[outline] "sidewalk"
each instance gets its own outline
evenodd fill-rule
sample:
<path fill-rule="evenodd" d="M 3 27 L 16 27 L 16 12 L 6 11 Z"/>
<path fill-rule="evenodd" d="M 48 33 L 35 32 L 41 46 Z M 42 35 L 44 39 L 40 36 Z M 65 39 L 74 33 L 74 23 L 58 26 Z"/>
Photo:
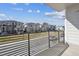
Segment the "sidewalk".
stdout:
<path fill-rule="evenodd" d="M 68 46 L 67 44 L 60 43 L 48 49 L 37 54 L 36 56 L 59 56 L 65 51 Z"/>

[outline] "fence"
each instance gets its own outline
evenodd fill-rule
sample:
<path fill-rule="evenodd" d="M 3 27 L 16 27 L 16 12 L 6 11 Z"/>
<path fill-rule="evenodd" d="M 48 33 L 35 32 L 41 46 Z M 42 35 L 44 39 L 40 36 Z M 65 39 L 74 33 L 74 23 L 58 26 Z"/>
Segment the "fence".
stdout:
<path fill-rule="evenodd" d="M 54 32 L 50 31 L 52 32 L 47 32 L 35 33 L 31 33 L 20 35 L 6 36 L 7 37 L 2 36 L 4 37 L 0 37 L 0 56 L 19 56 L 17 55 L 22 56 L 24 55 L 25 56 L 32 56 L 38 54 L 38 53 L 43 51 L 44 50 L 49 48 L 60 42 L 64 42 L 63 38 L 64 39 L 63 33 L 65 32 L 59 31 L 52 31 Z"/>

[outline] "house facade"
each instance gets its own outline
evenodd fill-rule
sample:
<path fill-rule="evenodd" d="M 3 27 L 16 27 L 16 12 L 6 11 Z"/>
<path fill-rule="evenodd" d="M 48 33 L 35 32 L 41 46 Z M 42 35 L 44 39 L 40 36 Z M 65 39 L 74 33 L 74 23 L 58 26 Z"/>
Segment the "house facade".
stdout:
<path fill-rule="evenodd" d="M 41 29 L 41 31 L 48 31 L 49 25 L 48 23 L 43 23 Z"/>
<path fill-rule="evenodd" d="M 5 21 L 0 21 L 0 32 L 1 34 L 5 32 L 8 34 L 13 34 L 21 32 L 23 29 L 24 28 L 23 23 L 16 21 L 11 21 L 7 20 Z"/>
<path fill-rule="evenodd" d="M 41 29 L 42 25 L 38 23 L 36 23 L 35 28 L 36 32 L 41 32 Z"/>
<path fill-rule="evenodd" d="M 40 24 L 38 23 L 28 23 L 26 24 L 25 25 L 25 32 L 44 32 L 48 31 L 48 28 L 51 32 L 52 31 L 56 29 L 56 26 L 54 25 L 50 25 L 47 23 Z"/>
<path fill-rule="evenodd" d="M 26 26 L 26 30 L 25 28 L 26 32 L 35 32 L 35 23 L 27 23 Z"/>
<path fill-rule="evenodd" d="M 64 31 L 65 29 L 65 27 L 63 26 L 56 26 L 56 30 Z"/>
<path fill-rule="evenodd" d="M 55 25 L 49 25 L 50 32 L 51 31 L 56 31 L 57 26 Z"/>

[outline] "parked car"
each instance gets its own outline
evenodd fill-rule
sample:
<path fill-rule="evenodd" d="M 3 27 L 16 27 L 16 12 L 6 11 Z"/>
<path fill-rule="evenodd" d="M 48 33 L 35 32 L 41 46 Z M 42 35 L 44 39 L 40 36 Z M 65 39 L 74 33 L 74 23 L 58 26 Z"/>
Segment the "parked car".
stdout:
<path fill-rule="evenodd" d="M 2 32 L 1 35 L 8 35 L 8 32 Z"/>

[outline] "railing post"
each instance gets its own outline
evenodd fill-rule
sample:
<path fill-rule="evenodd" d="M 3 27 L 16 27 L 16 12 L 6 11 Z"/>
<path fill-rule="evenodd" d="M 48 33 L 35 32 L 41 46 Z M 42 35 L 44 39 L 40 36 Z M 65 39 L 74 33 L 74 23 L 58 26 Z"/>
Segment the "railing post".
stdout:
<path fill-rule="evenodd" d="M 63 42 L 65 45 L 65 32 L 63 30 Z"/>
<path fill-rule="evenodd" d="M 28 56 L 30 56 L 30 36 L 28 32 Z"/>
<path fill-rule="evenodd" d="M 58 29 L 58 44 L 60 41 L 60 34 Z"/>
<path fill-rule="evenodd" d="M 48 29 L 48 46 L 50 49 L 50 33 Z"/>

